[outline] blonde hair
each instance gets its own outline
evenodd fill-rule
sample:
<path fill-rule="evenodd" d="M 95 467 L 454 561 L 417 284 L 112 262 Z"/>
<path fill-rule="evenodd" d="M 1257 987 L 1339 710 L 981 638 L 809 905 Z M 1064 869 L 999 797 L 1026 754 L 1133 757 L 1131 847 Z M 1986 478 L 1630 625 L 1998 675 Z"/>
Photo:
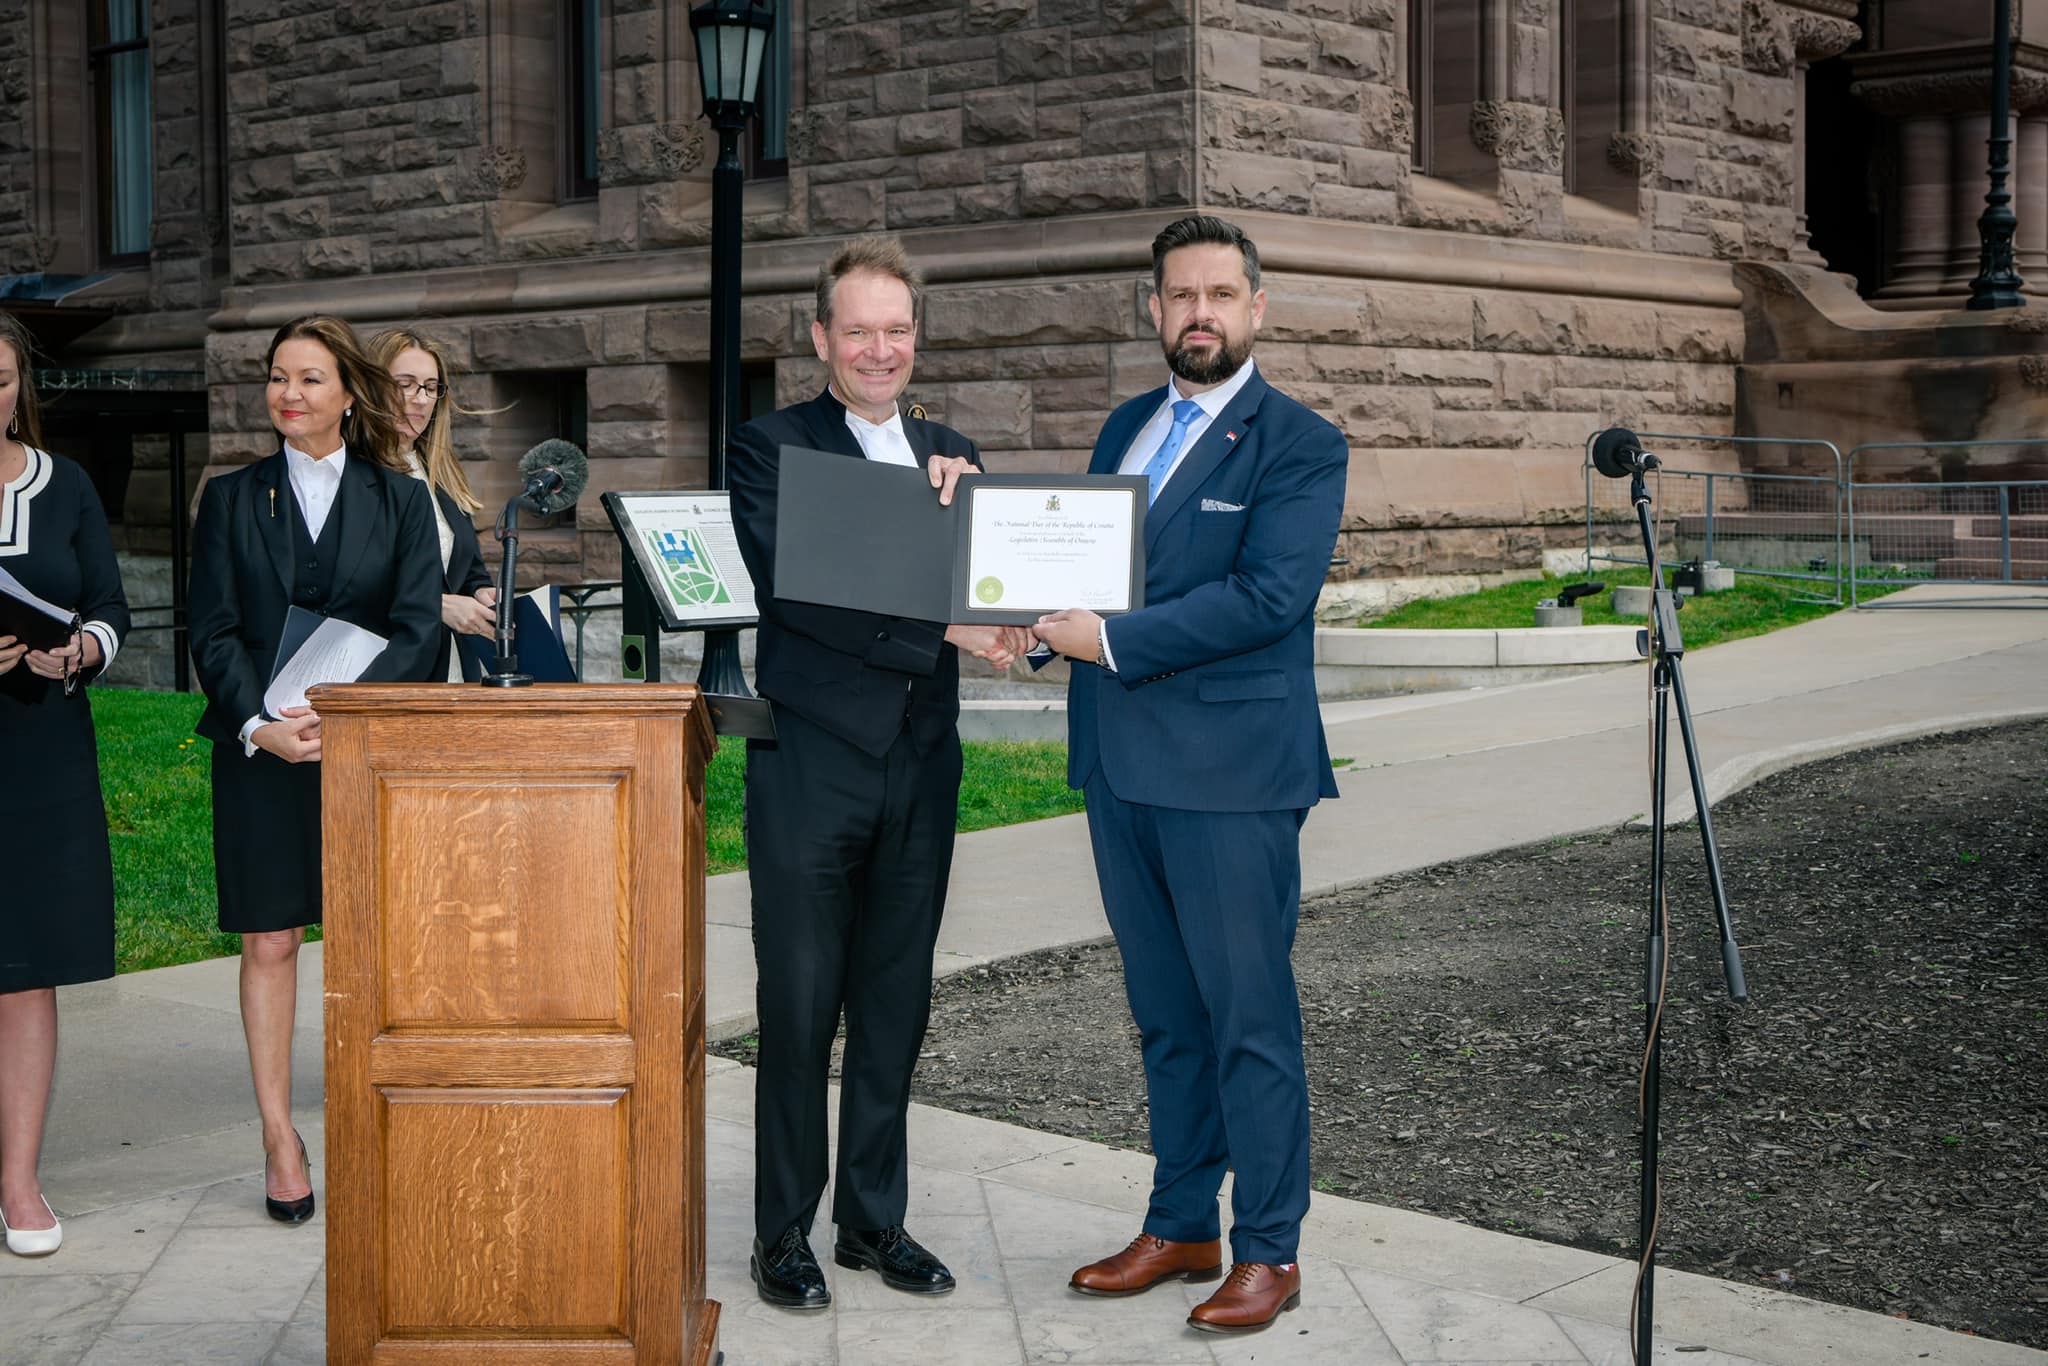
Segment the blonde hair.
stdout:
<path fill-rule="evenodd" d="M 284 342 L 296 339 L 314 340 L 334 356 L 340 383 L 353 399 L 342 423 L 342 438 L 351 452 L 364 455 L 388 469 L 401 474 L 409 473 L 404 457 L 397 386 L 386 370 L 371 363 L 350 324 L 332 315 L 313 314 L 296 318 L 281 326 L 270 343 L 265 367 L 274 366 L 276 352 Z"/>
<path fill-rule="evenodd" d="M 452 442 L 452 413 L 472 411 L 456 405 L 450 385 L 450 366 L 445 346 L 435 339 L 406 328 L 392 328 L 379 333 L 370 340 L 367 351 L 373 364 L 388 374 L 398 357 L 407 349 L 418 349 L 433 358 L 441 390 L 425 430 L 411 443 L 431 485 L 448 494 L 462 512 L 473 515 L 482 505 L 463 471 Z"/>
<path fill-rule="evenodd" d="M 8 434 L 25 446 L 41 448 L 40 409 L 37 393 L 33 381 L 32 340 L 25 328 L 13 314 L 0 311 L 0 343 L 11 347 L 15 354 L 18 382 L 15 417 Z"/>
<path fill-rule="evenodd" d="M 815 313 L 818 324 L 830 328 L 834 292 L 838 281 L 853 273 L 870 272 L 899 280 L 911 294 L 913 321 L 921 318 L 925 279 L 898 238 L 884 235 L 865 235 L 851 240 L 839 248 L 820 270 L 816 286 Z"/>

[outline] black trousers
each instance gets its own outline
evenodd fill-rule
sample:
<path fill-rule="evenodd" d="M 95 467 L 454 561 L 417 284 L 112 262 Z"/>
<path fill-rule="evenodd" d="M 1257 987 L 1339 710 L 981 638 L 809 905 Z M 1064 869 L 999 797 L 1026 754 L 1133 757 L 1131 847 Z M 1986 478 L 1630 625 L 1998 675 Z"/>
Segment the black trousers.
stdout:
<path fill-rule="evenodd" d="M 933 956 L 950 871 L 961 771 L 958 735 L 921 754 L 906 731 L 880 760 L 779 706 L 777 742 L 749 744 L 745 801 L 759 1017 L 755 1204 L 756 1234 L 771 1243 L 793 1224 L 809 1233 L 826 1181 L 828 1141 L 826 1106 L 831 1049 L 842 1007 L 846 1023 L 833 1220 L 845 1228 L 876 1229 L 902 1223 L 907 1199 L 906 1117 L 911 1079 L 928 1020 Z"/>

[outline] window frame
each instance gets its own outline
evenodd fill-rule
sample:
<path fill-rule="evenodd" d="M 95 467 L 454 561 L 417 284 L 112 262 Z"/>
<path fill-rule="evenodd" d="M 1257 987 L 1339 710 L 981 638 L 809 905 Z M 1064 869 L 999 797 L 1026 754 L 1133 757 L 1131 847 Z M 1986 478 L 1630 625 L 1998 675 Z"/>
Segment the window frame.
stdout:
<path fill-rule="evenodd" d="M 104 35 L 111 29 L 110 0 L 91 0 L 87 11 L 85 60 L 92 126 L 94 239 L 99 264 L 115 268 L 148 265 L 155 219 L 154 98 L 154 73 L 148 56 L 153 50 L 149 31 L 150 7 L 146 0 L 138 0 L 142 33 L 133 39 L 109 40 Z M 113 59 L 135 53 L 143 54 L 141 87 L 144 110 L 142 138 L 147 164 L 144 192 L 149 211 L 141 247 L 123 251 L 115 249 L 114 179 L 115 175 L 114 121 L 111 114 Z"/>

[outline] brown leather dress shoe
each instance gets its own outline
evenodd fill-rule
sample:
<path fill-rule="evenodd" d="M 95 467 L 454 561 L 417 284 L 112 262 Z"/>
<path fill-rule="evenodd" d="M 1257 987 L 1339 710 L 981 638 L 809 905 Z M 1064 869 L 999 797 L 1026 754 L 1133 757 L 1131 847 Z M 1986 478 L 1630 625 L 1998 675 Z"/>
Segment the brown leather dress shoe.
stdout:
<path fill-rule="evenodd" d="M 1187 1321 L 1194 1329 L 1215 1333 L 1245 1333 L 1265 1329 L 1281 1312 L 1297 1308 L 1300 1300 L 1300 1275 L 1298 1263 L 1281 1266 L 1237 1261 L 1223 1284 L 1210 1298 L 1191 1312 Z"/>
<path fill-rule="evenodd" d="M 1138 1294 L 1165 1280 L 1182 1279 L 1193 1282 L 1213 1280 L 1222 1274 L 1220 1239 L 1196 1243 L 1170 1242 L 1141 1232 L 1124 1251 L 1075 1271 L 1070 1281 L 1070 1289 L 1083 1294 L 1105 1297 L 1118 1297 Z"/>

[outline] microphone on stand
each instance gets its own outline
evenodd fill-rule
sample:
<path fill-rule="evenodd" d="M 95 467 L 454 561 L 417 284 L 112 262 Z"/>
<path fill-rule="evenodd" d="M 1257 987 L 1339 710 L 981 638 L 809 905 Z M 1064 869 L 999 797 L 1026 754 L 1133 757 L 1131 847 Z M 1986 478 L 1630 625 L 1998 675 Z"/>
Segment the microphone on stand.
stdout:
<path fill-rule="evenodd" d="M 481 679 L 486 686 L 510 687 L 532 684 L 533 678 L 518 671 L 515 618 L 518 511 L 521 505 L 542 516 L 565 510 L 576 502 L 588 482 L 588 462 L 585 453 L 569 441 L 551 438 L 538 443 L 520 458 L 518 469 L 522 482 L 521 491 L 509 500 L 497 523 L 495 534 L 502 547 L 493 666 Z"/>
<path fill-rule="evenodd" d="M 1596 469 L 1609 478 L 1625 478 L 1659 467 L 1661 463 L 1657 457 L 1645 450 L 1636 434 L 1629 429 L 1617 427 L 1603 430 L 1593 438 L 1591 456 Z"/>
<path fill-rule="evenodd" d="M 538 514 L 543 516 L 566 509 L 577 501 L 588 481 L 588 463 L 585 453 L 571 442 L 551 437 L 535 445 L 522 456 L 518 468 L 524 485 L 517 500 Z"/>

